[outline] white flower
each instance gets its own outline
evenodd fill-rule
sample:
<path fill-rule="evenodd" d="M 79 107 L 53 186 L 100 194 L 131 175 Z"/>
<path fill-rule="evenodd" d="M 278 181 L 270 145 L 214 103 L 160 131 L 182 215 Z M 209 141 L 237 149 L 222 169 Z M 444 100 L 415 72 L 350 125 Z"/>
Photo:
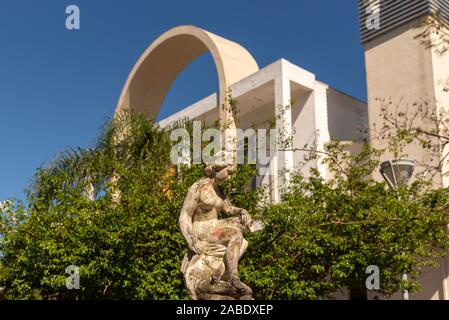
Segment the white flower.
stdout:
<path fill-rule="evenodd" d="M 6 200 L 4 201 L 0 201 L 0 212 L 4 212 L 5 211 L 11 207 L 11 202 L 10 200 Z"/>

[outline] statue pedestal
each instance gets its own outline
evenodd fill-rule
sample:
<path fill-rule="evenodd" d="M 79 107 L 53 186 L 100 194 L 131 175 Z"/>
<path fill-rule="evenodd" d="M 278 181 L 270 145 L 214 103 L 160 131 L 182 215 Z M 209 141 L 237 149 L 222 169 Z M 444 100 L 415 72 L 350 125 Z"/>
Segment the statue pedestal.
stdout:
<path fill-rule="evenodd" d="M 189 297 L 195 300 L 252 300 L 252 292 L 250 288 L 244 284 L 237 281 L 237 288 L 228 281 L 219 280 L 223 275 L 224 269 L 223 258 L 204 255 L 196 255 L 189 251 L 184 258 L 183 264 L 181 269 L 185 277 L 185 282 Z M 217 274 L 218 271 L 218 281 L 212 281 Z"/>
<path fill-rule="evenodd" d="M 227 295 L 213 294 L 203 294 L 205 295 L 200 295 L 198 296 L 198 300 L 253 300 L 252 296 L 250 295 L 244 295 L 239 298 L 238 299 L 232 296 Z"/>

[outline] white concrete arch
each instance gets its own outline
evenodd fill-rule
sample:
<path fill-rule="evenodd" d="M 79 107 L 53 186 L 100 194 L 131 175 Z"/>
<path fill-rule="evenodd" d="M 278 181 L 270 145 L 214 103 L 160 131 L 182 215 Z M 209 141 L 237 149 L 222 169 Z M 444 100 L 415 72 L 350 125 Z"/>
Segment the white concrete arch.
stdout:
<path fill-rule="evenodd" d="M 130 73 L 122 91 L 116 109 L 116 113 L 126 109 L 147 114 L 156 119 L 166 95 L 175 79 L 190 62 L 207 51 L 211 53 L 216 66 L 219 82 L 219 106 L 223 105 L 225 101 L 227 88 L 234 83 L 258 71 L 259 67 L 254 59 L 248 51 L 237 43 L 228 40 L 195 26 L 179 26 L 169 30 L 157 38 L 146 50 L 138 60 Z M 235 127 L 233 115 L 220 109 L 220 120 Z"/>

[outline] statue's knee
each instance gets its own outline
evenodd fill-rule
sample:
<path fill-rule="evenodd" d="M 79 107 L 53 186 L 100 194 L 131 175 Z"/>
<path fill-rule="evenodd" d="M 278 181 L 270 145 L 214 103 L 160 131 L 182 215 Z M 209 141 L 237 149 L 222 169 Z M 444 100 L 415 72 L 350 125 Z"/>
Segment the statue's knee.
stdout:
<path fill-rule="evenodd" d="M 236 232 L 233 236 L 230 241 L 230 243 L 240 246 L 243 242 L 244 239 L 242 233 L 240 232 Z"/>

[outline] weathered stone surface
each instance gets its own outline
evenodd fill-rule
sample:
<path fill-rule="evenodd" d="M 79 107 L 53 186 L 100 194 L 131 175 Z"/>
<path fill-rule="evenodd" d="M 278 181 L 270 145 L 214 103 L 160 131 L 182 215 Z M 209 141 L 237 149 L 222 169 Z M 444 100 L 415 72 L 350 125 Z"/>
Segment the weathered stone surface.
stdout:
<path fill-rule="evenodd" d="M 181 269 L 184 275 L 185 285 L 190 299 L 225 300 L 245 300 L 252 299 L 252 290 L 240 281 L 238 274 L 238 261 L 246 250 L 248 244 L 243 235 L 247 232 L 251 232 L 254 227 L 251 217 L 245 209 L 233 207 L 220 186 L 222 182 L 226 181 L 236 169 L 235 163 L 225 160 L 215 161 L 206 168 L 206 177 L 194 183 L 190 188 L 183 205 L 179 220 L 179 224 L 189 248 L 184 258 Z M 220 212 L 231 217 L 226 219 L 218 219 Z"/>

